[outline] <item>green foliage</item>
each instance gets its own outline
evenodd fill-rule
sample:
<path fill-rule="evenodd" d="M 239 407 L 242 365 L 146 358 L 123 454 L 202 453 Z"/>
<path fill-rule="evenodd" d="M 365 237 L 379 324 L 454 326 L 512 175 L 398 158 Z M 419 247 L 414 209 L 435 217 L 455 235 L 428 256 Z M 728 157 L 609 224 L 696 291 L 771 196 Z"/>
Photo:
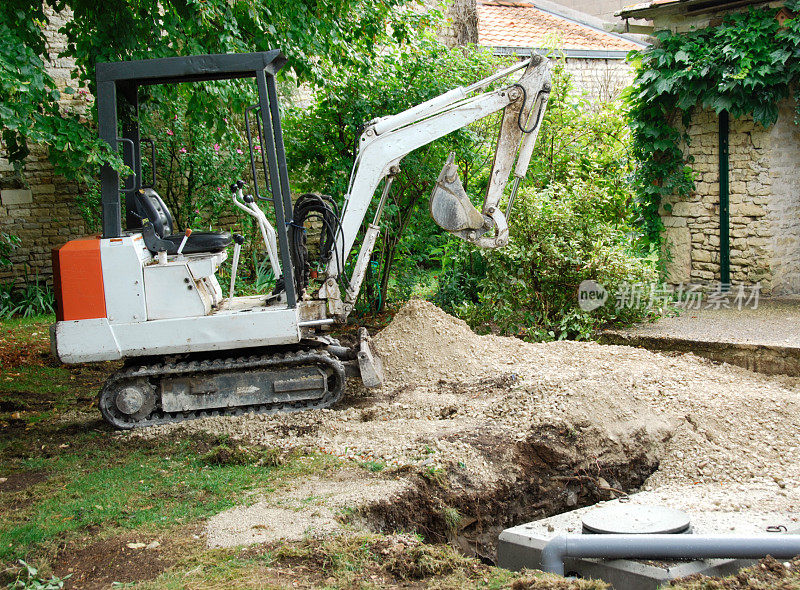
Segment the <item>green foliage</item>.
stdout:
<path fill-rule="evenodd" d="M 486 273 L 486 260 L 479 250 L 473 246 L 461 240 L 453 238 L 446 242 L 440 250 L 441 254 L 440 259 L 441 268 L 438 276 L 439 282 L 438 290 L 433 298 L 433 303 L 450 313 L 457 313 L 457 307 L 464 303 L 471 304 L 477 304 L 480 300 L 480 293 L 481 279 Z"/>
<path fill-rule="evenodd" d="M 11 266 L 10 256 L 19 244 L 20 240 L 17 236 L 4 231 L 0 231 L 0 268 L 6 268 Z"/>
<path fill-rule="evenodd" d="M 14 281 L 0 285 L 0 318 L 21 317 L 26 318 L 55 313 L 55 297 L 53 292 L 46 282 L 37 276 L 32 280 L 25 281 L 22 287 L 17 287 Z"/>
<path fill-rule="evenodd" d="M 339 199 L 345 194 L 355 154 L 355 145 L 363 124 L 378 117 L 395 114 L 461 85 L 466 85 L 497 70 L 503 63 L 486 51 L 474 47 L 448 48 L 431 38 L 422 37 L 415 46 L 402 51 L 388 51 L 373 62 L 367 73 L 331 68 L 326 75 L 327 81 L 323 90 L 316 94 L 311 109 L 292 109 L 287 114 L 285 126 L 288 159 L 296 190 L 328 193 Z M 494 134 L 489 121 L 453 133 L 412 153 L 402 161 L 383 215 L 382 230 L 362 292 L 362 300 L 376 310 L 384 308 L 391 285 L 396 287 L 395 297 L 407 296 L 420 274 L 435 265 L 437 252 L 448 240 L 430 218 L 427 209 L 430 192 L 448 153 L 454 150 L 467 192 L 477 195 L 486 182 L 489 143 Z M 372 210 L 366 215 L 371 220 Z"/>
<path fill-rule="evenodd" d="M 223 214 L 237 211 L 231 203 L 230 184 L 249 175 L 246 140 L 239 134 L 236 125 L 228 124 L 228 117 L 217 115 L 214 127 L 195 124 L 192 120 L 191 95 L 167 90 L 172 96 L 169 102 L 151 107 L 143 118 L 142 135 L 154 139 L 156 152 L 156 188 L 175 218 L 178 230 L 213 226 Z M 146 144 L 143 148 L 143 158 L 150 159 Z M 153 163 L 148 162 L 143 174 L 146 179 L 149 175 L 148 167 Z M 219 132 L 214 134 L 212 128 L 217 128 Z"/>
<path fill-rule="evenodd" d="M 464 304 L 458 311 L 474 325 L 484 325 L 531 340 L 588 339 L 598 329 L 610 324 L 624 324 L 647 318 L 646 298 L 635 306 L 616 306 L 614 294 L 622 290 L 623 284 L 653 284 L 657 278 L 654 259 L 642 259 L 631 248 L 631 227 L 617 213 L 622 206 L 608 189 L 586 180 L 575 180 L 568 184 L 553 183 L 547 189 L 526 191 L 511 227 L 511 242 L 506 248 L 484 252 L 486 273 L 479 283 L 480 302 Z M 582 311 L 578 305 L 577 295 L 580 282 L 588 279 L 595 280 L 606 288 L 610 295 L 605 305 L 591 312 Z"/>
<path fill-rule="evenodd" d="M 638 72 L 629 96 L 631 127 L 633 135 L 633 155 L 638 164 L 635 176 L 639 217 L 649 240 L 657 244 L 662 227 L 658 210 L 664 196 L 674 194 L 685 196 L 694 188 L 692 172 L 681 148 L 689 139 L 680 128 L 690 121 L 693 107 L 711 108 L 718 113 L 728 111 L 733 118 L 749 115 L 766 128 L 777 120 L 777 103 L 789 95 L 800 74 L 800 19 L 787 20 L 781 29 L 775 17 L 777 9 L 766 7 L 751 7 L 743 12 L 728 14 L 720 24 L 695 31 L 679 34 L 663 31 L 657 33 L 658 43 L 631 56 Z M 794 0 L 786 3 L 788 9 L 798 11 L 800 3 Z"/>
<path fill-rule="evenodd" d="M 289 58 L 287 73 L 301 81 L 321 84 L 323 64 L 332 63 L 354 72 L 368 67 L 366 59 L 391 35 L 397 43 L 405 40 L 415 26 L 427 18 L 414 11 L 398 10 L 401 0 L 305 0 L 287 3 L 280 0 L 111 0 L 103 3 L 92 0 L 46 0 L 37 4 L 21 0 L 7 0 L 0 4 L 0 119 L 3 129 L 3 143 L 10 161 L 20 171 L 29 152 L 29 143 L 40 143 L 50 147 L 49 155 L 58 173 L 87 182 L 102 161 L 124 171 L 121 159 L 97 138 L 92 128 L 96 113 L 94 107 L 88 113 L 69 112 L 57 105 L 61 92 L 45 69 L 48 58 L 44 30 L 49 20 L 44 8 L 50 8 L 60 14 L 73 13 L 61 31 L 67 35 L 67 48 L 58 56 L 74 58 L 78 67 L 72 74 L 77 86 L 94 92 L 96 62 L 102 62 L 198 54 L 260 51 L 282 47 Z M 225 106 L 238 110 L 248 101 L 248 94 L 241 92 L 241 85 L 232 83 L 217 91 L 196 94 L 192 102 L 191 117 L 193 124 L 209 124 L 213 114 Z M 160 99 L 157 90 L 150 96 Z"/>
<path fill-rule="evenodd" d="M 120 170 L 124 170 L 121 160 L 91 131 L 79 112 L 67 112 L 58 105 L 61 94 L 54 80 L 45 69 L 46 49 L 42 26 L 47 22 L 42 3 L 32 3 L 19 0 L 11 0 L 0 4 L 0 38 L 4 39 L 0 47 L 0 126 L 2 130 L 2 142 L 9 160 L 19 173 L 30 151 L 28 143 L 38 143 L 50 148 L 56 172 L 85 181 L 103 161 L 110 163 Z M 75 90 L 67 86 L 63 91 L 70 95 Z"/>
<path fill-rule="evenodd" d="M 19 562 L 25 570 L 19 574 L 14 582 L 8 586 L 9 589 L 32 590 L 59 590 L 64 587 L 66 580 L 72 576 L 70 574 L 62 578 L 53 576 L 47 579 L 40 577 L 37 569 L 25 561 L 20 558 Z"/>
<path fill-rule="evenodd" d="M 629 177 L 631 172 L 629 149 L 630 133 L 627 127 L 623 101 L 613 100 L 594 105 L 586 97 L 575 92 L 570 75 L 566 72 L 564 58 L 556 54 L 552 56 L 552 90 L 540 133 L 535 148 L 526 183 L 543 189 L 553 183 L 569 184 L 575 178 L 589 180 L 609 191 L 622 209 L 626 200 L 630 197 Z M 623 210 L 619 210 L 620 215 L 626 215 Z"/>
<path fill-rule="evenodd" d="M 630 174 L 629 137 L 619 100 L 594 105 L 572 91 L 571 79 L 563 67 L 563 60 L 556 60 L 553 69 L 553 89 L 534 154 L 528 181 L 520 191 L 510 223 L 510 245 L 498 250 L 480 251 L 464 246 L 452 247 L 452 262 L 444 258 L 436 302 L 474 324 L 533 340 L 589 338 L 595 330 L 607 324 L 632 322 L 648 315 L 643 306 L 616 308 L 613 293 L 624 283 L 650 283 L 655 281 L 654 262 L 637 251 L 637 235 L 632 226 L 632 196 L 627 180 Z M 583 312 L 578 305 L 577 295 L 580 282 L 590 278 L 604 285 L 611 295 L 605 306 L 592 312 Z"/>

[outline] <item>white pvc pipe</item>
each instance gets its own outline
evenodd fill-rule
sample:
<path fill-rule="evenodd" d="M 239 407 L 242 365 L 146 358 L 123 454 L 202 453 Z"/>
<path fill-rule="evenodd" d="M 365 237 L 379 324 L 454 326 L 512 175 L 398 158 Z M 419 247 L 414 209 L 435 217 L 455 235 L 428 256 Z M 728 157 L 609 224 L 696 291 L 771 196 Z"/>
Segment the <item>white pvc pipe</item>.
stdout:
<path fill-rule="evenodd" d="M 564 559 L 572 557 L 617 559 L 627 558 L 640 559 L 681 559 L 734 558 L 757 559 L 770 555 L 776 558 L 785 559 L 800 555 L 800 534 L 770 534 L 755 536 L 702 535 L 684 534 L 641 534 L 637 535 L 609 534 L 586 534 L 582 535 L 560 535 L 553 538 L 542 550 L 542 570 L 564 576 Z"/>

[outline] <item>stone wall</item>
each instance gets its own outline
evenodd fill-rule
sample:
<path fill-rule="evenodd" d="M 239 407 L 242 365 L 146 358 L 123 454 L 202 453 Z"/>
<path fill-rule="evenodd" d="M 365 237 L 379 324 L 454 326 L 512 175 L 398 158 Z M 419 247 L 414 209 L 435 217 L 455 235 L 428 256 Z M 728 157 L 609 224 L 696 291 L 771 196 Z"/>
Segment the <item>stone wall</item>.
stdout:
<path fill-rule="evenodd" d="M 676 33 L 684 33 L 705 28 L 721 21 L 723 16 L 731 13 L 749 10 L 751 6 L 758 6 L 781 7 L 786 3 L 782 0 L 746 3 L 736 8 L 724 7 L 717 10 L 709 10 L 687 14 L 685 6 L 677 5 L 673 7 L 663 8 L 653 13 L 652 17 L 654 30 L 670 30 Z"/>
<path fill-rule="evenodd" d="M 51 274 L 50 250 L 77 236 L 84 235 L 87 231 L 84 221 L 73 202 L 79 187 L 54 174 L 47 157 L 47 148 L 43 146 L 31 146 L 31 154 L 21 178 L 17 176 L 6 158 L 0 158 L 0 229 L 18 236 L 22 242 L 12 257 L 12 269 L 0 269 L 0 281 L 4 282 L 13 279 L 17 282 L 37 277 L 48 278 Z M 69 78 L 74 62 L 56 56 L 65 48 L 65 38 L 56 32 L 65 23 L 65 17 L 50 14 L 50 25 L 46 31 L 50 60 L 49 71 L 60 89 L 75 83 Z M 71 95 L 62 95 L 62 109 L 86 110 L 88 94 L 83 93 Z M 0 154 L 5 152 L 0 145 Z"/>
<path fill-rule="evenodd" d="M 800 294 L 800 172 L 800 127 L 793 122 L 796 115 L 794 101 L 786 101 L 780 105 L 778 122 L 770 128 L 767 137 L 768 142 L 765 157 L 771 192 L 767 209 L 767 216 L 772 228 L 768 246 L 772 254 L 772 279 L 773 289 L 776 294 Z"/>
<path fill-rule="evenodd" d="M 793 105 L 788 102 L 781 105 L 779 121 L 767 130 L 748 117 L 731 120 L 729 132 L 730 270 L 731 282 L 737 284 L 761 284 L 763 293 L 777 295 L 800 294 L 800 179 L 796 176 L 800 163 L 800 130 L 794 123 Z M 696 191 L 685 199 L 669 198 L 664 200 L 671 208 L 662 207 L 662 219 L 666 228 L 664 237 L 668 253 L 667 272 L 670 283 L 714 284 L 720 281 L 719 198 L 719 153 L 718 116 L 712 111 L 696 110 L 687 131 L 691 141 L 684 151 L 695 159 L 692 168 L 696 177 Z"/>
<path fill-rule="evenodd" d="M 634 72 L 631 66 L 621 59 L 598 59 L 566 58 L 565 63 L 565 71 L 571 75 L 575 92 L 587 94 L 592 100 L 605 101 L 616 98 L 620 95 L 621 91 L 633 82 Z"/>

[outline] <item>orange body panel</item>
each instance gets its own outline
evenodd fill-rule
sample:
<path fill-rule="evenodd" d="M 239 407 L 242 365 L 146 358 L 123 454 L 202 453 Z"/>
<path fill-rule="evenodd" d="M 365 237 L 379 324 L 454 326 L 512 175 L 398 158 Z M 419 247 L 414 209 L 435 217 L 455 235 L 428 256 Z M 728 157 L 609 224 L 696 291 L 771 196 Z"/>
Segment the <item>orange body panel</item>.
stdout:
<path fill-rule="evenodd" d="M 73 240 L 52 251 L 53 273 L 57 307 L 57 321 L 99 318 L 106 317 L 105 299 L 99 237 Z"/>

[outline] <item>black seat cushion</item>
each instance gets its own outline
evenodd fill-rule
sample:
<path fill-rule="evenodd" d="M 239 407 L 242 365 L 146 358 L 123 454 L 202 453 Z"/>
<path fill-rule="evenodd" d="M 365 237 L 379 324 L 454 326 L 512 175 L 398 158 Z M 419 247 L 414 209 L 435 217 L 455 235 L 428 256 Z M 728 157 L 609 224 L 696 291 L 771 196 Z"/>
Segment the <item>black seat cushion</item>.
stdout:
<path fill-rule="evenodd" d="M 232 241 L 232 235 L 228 232 L 193 232 L 189 237 L 183 251 L 186 254 L 208 252 L 218 252 L 224 250 Z M 163 239 L 175 244 L 175 252 L 176 254 L 184 235 L 171 235 Z M 174 253 L 168 250 L 168 254 Z"/>
<path fill-rule="evenodd" d="M 149 222 L 143 224 L 143 237 L 148 250 L 154 253 L 165 251 L 169 254 L 176 254 L 184 235 L 172 235 L 174 224 L 172 215 L 167 206 L 154 189 L 146 188 L 135 192 L 136 206 L 140 218 Z M 222 251 L 232 242 L 231 234 L 227 232 L 192 232 L 182 252 L 186 254 Z"/>
<path fill-rule="evenodd" d="M 172 234 L 174 226 L 174 219 L 166 204 L 157 192 L 149 187 L 135 192 L 135 204 L 139 216 L 142 220 L 147 219 L 151 222 L 158 236 L 164 238 Z"/>

